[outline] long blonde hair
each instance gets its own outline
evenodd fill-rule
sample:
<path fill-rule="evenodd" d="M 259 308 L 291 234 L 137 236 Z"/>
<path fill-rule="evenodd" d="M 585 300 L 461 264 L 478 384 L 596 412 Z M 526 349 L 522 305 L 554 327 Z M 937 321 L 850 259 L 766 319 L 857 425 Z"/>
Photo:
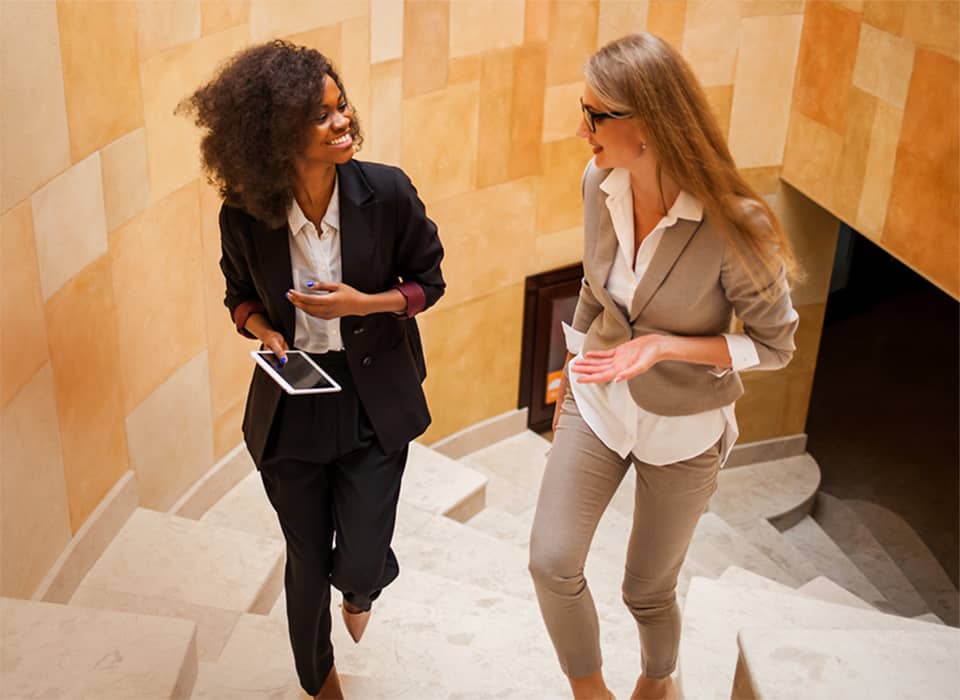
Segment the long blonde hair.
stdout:
<path fill-rule="evenodd" d="M 628 35 L 607 44 L 590 57 L 584 69 L 587 83 L 608 110 L 631 113 L 639 120 L 656 154 L 660 168 L 682 188 L 702 201 L 705 209 L 733 225 L 722 227 L 757 288 L 763 292 L 778 275 L 782 263 L 790 281 L 799 278 L 799 270 L 792 246 L 772 209 L 740 175 L 699 82 L 679 52 L 656 35 L 642 33 Z"/>

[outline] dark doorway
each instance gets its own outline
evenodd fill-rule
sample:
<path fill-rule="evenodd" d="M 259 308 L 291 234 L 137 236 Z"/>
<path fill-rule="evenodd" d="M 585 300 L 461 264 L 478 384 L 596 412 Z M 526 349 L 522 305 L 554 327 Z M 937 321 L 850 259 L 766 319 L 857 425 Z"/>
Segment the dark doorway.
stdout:
<path fill-rule="evenodd" d="M 844 226 L 841 231 L 814 382 L 807 426 L 809 451 L 819 462 L 823 475 L 822 489 L 837 498 L 869 500 L 897 513 L 912 526 L 957 586 L 960 542 L 960 481 L 957 474 L 960 451 L 960 321 L 958 302 L 861 235 Z"/>

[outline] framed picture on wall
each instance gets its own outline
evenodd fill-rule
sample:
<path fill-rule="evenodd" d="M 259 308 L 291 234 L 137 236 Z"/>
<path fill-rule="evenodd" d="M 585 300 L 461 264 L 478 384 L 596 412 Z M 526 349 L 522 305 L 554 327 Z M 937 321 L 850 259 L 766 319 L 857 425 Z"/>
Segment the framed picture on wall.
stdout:
<path fill-rule="evenodd" d="M 528 427 L 538 433 L 550 430 L 561 375 L 566 355 L 566 349 L 561 323 L 572 321 L 583 273 L 582 263 L 527 277 L 525 287 L 523 338 L 518 408 L 528 407 Z"/>

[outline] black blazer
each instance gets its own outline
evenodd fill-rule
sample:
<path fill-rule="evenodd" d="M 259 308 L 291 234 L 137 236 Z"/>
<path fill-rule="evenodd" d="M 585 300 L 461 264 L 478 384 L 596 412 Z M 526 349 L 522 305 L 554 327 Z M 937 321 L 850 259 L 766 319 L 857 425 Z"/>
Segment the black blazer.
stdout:
<path fill-rule="evenodd" d="M 445 285 L 440 268 L 443 252 L 435 224 L 429 219 L 412 183 L 398 167 L 353 160 L 337 167 L 340 202 L 340 229 L 343 282 L 364 293 L 376 293 L 391 289 L 401 281 L 418 283 L 424 291 L 427 309 L 443 295 Z M 384 312 L 367 316 L 341 317 L 341 333 L 349 367 L 361 401 L 384 452 L 391 453 L 401 448 L 426 430 L 431 420 L 421 385 L 427 374 L 416 321 Z M 220 264 L 226 281 L 225 304 L 233 317 L 236 308 L 247 302 L 262 303 L 273 327 L 283 335 L 289 347 L 294 348 L 295 308 L 284 295 L 293 285 L 287 224 L 274 229 L 240 209 L 224 204 L 220 212 L 222 255 Z M 260 464 L 282 390 L 261 368 L 254 368 L 243 420 L 243 435 L 255 463 Z"/>

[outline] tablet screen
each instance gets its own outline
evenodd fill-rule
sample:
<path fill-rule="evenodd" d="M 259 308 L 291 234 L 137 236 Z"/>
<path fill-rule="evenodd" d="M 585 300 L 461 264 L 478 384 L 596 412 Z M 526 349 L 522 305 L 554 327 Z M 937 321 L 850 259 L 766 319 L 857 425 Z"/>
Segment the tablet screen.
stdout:
<path fill-rule="evenodd" d="M 269 364 L 272 369 L 295 390 L 324 389 L 335 389 L 336 385 L 332 383 L 303 355 L 297 352 L 287 352 L 287 363 L 281 365 L 276 362 L 276 356 L 269 352 L 261 352 L 260 354 Z"/>

